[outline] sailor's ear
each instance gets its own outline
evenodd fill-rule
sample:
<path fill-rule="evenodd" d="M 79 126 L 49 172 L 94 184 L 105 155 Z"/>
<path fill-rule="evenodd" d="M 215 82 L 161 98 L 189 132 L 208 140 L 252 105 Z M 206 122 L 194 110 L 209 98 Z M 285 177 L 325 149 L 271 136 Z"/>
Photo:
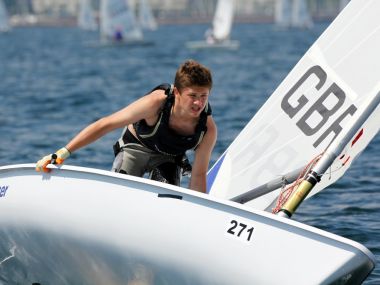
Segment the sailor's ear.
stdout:
<path fill-rule="evenodd" d="M 173 92 L 175 96 L 176 94 L 176 96 L 180 95 L 180 93 L 178 89 L 176 88 L 178 87 L 174 87 Z"/>

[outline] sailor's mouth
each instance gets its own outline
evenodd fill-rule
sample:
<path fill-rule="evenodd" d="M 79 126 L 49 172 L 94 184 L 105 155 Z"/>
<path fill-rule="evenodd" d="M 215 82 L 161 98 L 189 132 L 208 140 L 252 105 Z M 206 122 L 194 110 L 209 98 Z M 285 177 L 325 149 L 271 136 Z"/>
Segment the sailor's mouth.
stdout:
<path fill-rule="evenodd" d="M 198 106 L 193 106 L 191 109 L 192 112 L 197 113 L 202 109 Z"/>

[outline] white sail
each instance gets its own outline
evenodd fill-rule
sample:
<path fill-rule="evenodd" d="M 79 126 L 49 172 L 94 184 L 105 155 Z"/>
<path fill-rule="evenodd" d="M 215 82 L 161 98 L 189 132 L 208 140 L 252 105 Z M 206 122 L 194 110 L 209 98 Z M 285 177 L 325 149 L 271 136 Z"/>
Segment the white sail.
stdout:
<path fill-rule="evenodd" d="M 93 11 L 90 0 L 81 0 L 80 3 L 79 13 L 78 18 L 78 25 L 81 29 L 85 30 L 89 30 L 93 31 L 97 29 L 97 24 L 94 16 Z"/>
<path fill-rule="evenodd" d="M 307 0 L 293 0 L 292 15 L 292 19 L 291 23 L 292 27 L 310 28 L 312 26 L 312 22 L 311 18 L 306 1 Z"/>
<path fill-rule="evenodd" d="M 235 40 L 230 40 L 230 35 L 232 27 L 234 15 L 234 0 L 218 0 L 212 24 L 212 28 L 209 28 L 205 33 L 205 41 L 191 41 L 186 43 L 186 46 L 191 49 L 204 49 L 211 48 L 228 49 L 235 50 L 239 48 L 239 41 Z"/>
<path fill-rule="evenodd" d="M 324 151 L 345 126 L 351 123 L 350 119 L 364 107 L 371 98 L 377 95 L 380 90 L 380 81 L 378 77 L 380 70 L 380 62 L 376 60 L 380 46 L 380 26 L 377 13 L 380 9 L 380 1 L 373 0 L 369 1 L 352 0 L 330 26 L 312 46 L 239 135 L 209 172 L 209 188 L 212 195 L 230 199 L 253 189 L 257 189 L 269 182 L 268 188 L 273 181 L 280 179 L 286 174 L 302 168 Z M 309 197 L 323 189 L 340 178 L 349 167 L 356 156 L 360 154 L 379 130 L 380 108 L 378 106 L 332 165 L 329 171 L 322 177 L 322 181 L 315 186 Z M 275 191 L 255 199 L 248 204 L 255 208 L 270 210 L 276 201 L 281 189 Z"/>
<path fill-rule="evenodd" d="M 312 25 L 312 20 L 307 5 L 306 0 L 276 0 L 275 5 L 275 21 L 277 25 L 284 27 L 310 28 Z"/>
<path fill-rule="evenodd" d="M 100 10 L 101 24 L 100 28 L 101 40 L 111 40 L 124 42 L 133 41 L 139 41 L 143 39 L 143 35 L 141 31 L 136 22 L 136 19 L 134 13 L 131 9 L 127 0 L 102 0 L 101 3 Z"/>
<path fill-rule="evenodd" d="M 277 25 L 285 27 L 290 26 L 291 20 L 291 0 L 276 0 L 275 5 L 275 22 Z"/>
<path fill-rule="evenodd" d="M 5 5 L 3 1 L 4 0 L 0 0 L 0 32 L 6 32 L 10 30 L 10 27 L 8 13 Z"/>
<path fill-rule="evenodd" d="M 217 3 L 216 10 L 213 21 L 212 26 L 213 24 L 213 36 L 214 36 L 216 40 L 221 41 L 228 39 L 229 39 L 230 34 L 232 26 L 234 13 L 234 0 L 219 0 Z"/>
<path fill-rule="evenodd" d="M 139 0 L 139 12 L 138 14 L 139 24 L 142 29 L 155 30 L 157 29 L 157 23 L 153 15 L 149 1 L 150 0 Z"/>

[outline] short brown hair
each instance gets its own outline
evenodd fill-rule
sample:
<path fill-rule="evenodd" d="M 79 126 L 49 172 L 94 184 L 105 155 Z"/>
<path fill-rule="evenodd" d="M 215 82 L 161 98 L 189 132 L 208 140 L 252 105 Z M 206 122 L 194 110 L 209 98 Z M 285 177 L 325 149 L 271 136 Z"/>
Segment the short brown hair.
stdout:
<path fill-rule="evenodd" d="M 190 59 L 181 64 L 176 73 L 175 77 L 174 86 L 181 90 L 184 88 L 194 86 L 207 87 L 211 90 L 212 84 L 212 76 L 210 70 L 206 67 L 194 60 Z"/>

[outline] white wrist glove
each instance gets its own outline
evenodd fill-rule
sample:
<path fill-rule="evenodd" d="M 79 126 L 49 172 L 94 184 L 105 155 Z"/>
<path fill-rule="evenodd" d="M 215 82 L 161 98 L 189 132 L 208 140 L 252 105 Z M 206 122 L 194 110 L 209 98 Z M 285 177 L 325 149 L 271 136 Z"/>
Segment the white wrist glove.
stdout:
<path fill-rule="evenodd" d="M 69 157 L 71 153 L 70 152 L 67 148 L 63 147 L 54 153 L 49 155 L 45 156 L 36 163 L 36 171 L 50 172 L 51 171 L 47 167 L 48 164 L 61 164 L 63 163 L 65 159 Z"/>

